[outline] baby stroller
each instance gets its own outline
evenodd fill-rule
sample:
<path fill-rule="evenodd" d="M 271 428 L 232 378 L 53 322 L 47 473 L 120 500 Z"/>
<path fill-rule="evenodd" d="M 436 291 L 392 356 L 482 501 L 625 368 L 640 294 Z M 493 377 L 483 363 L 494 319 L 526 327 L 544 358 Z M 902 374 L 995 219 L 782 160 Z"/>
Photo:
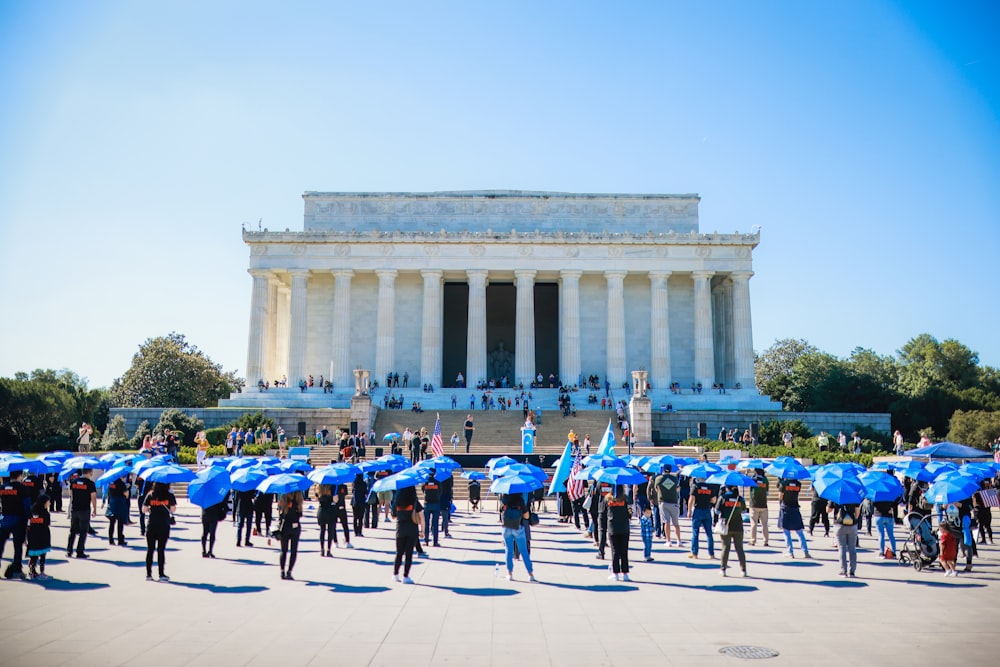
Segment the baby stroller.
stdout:
<path fill-rule="evenodd" d="M 918 572 L 936 562 L 940 553 L 940 549 L 937 530 L 933 529 L 931 516 L 926 516 L 916 513 L 908 513 L 904 519 L 904 523 L 908 528 L 908 536 L 898 555 L 899 564 L 906 565 L 911 564 Z"/>

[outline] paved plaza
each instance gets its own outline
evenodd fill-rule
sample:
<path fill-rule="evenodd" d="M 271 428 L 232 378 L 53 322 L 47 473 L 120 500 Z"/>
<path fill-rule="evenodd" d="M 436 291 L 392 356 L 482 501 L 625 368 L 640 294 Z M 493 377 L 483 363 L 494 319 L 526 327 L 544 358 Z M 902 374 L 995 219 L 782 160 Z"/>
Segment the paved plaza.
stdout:
<path fill-rule="evenodd" d="M 717 561 L 687 559 L 687 551 L 654 546 L 655 563 L 643 563 L 637 527 L 631 540 L 632 583 L 608 581 L 607 561 L 597 561 L 591 543 L 571 526 L 556 522 L 553 501 L 533 532 L 532 551 L 538 583 L 527 583 L 523 565 L 515 563 L 515 582 L 506 582 L 493 500 L 482 515 L 457 515 L 449 538 L 413 566 L 414 585 L 397 584 L 390 578 L 395 524 L 381 524 L 355 540 L 356 549 L 335 549 L 333 558 L 320 558 L 314 512 L 308 512 L 294 582 L 279 579 L 278 548 L 257 537 L 253 548 L 235 548 L 235 530 L 228 520 L 220 526 L 215 560 L 201 559 L 199 511 L 182 500 L 166 557 L 170 583 L 144 581 L 144 541 L 133 524 L 128 547 L 108 546 L 104 517 L 95 520 L 103 539 L 88 539 L 89 562 L 63 557 L 68 522 L 64 515 L 55 516 L 48 582 L 0 581 L 0 664 L 17 666 L 210 665 L 482 665 L 983 665 L 996 663 L 997 645 L 991 622 L 1000 588 L 1000 547 L 982 546 L 973 573 L 945 579 L 938 568 L 922 572 L 876 559 L 877 539 L 863 536 L 857 579 L 842 579 L 831 542 L 818 536 L 810 541 L 814 560 L 784 559 L 781 538 L 772 534 L 771 548 L 747 547 L 750 578 L 721 578 Z M 755 646 L 777 651 L 778 657 L 750 661 L 719 653 L 729 646 Z"/>

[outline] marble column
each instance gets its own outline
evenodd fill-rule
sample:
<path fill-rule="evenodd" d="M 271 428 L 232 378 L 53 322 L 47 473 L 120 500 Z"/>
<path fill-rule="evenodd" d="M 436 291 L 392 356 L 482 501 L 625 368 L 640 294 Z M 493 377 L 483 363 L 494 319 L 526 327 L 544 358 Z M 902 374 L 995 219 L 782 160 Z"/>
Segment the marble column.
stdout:
<path fill-rule="evenodd" d="M 735 368 L 734 384 L 739 383 L 742 389 L 751 389 L 755 388 L 754 359 L 749 284 L 749 280 L 753 276 L 753 272 L 733 272 L 731 276 L 733 283 L 732 295 L 733 329 Z"/>
<path fill-rule="evenodd" d="M 714 353 L 711 282 L 714 272 L 708 271 L 696 271 L 691 274 L 694 282 L 694 324 L 695 382 L 701 383 L 704 390 L 710 391 L 711 385 L 715 382 Z"/>
<path fill-rule="evenodd" d="M 351 282 L 354 274 L 353 270 L 333 270 L 335 279 L 333 309 L 333 320 L 331 346 L 332 380 L 335 388 L 345 389 L 353 385 L 353 370 L 350 362 L 351 340 L 350 331 L 351 317 Z"/>
<path fill-rule="evenodd" d="M 279 308 L 279 282 L 273 275 L 268 279 L 267 292 L 267 316 L 265 328 L 264 349 L 264 369 L 265 379 L 271 382 L 281 377 L 277 361 Z"/>
<path fill-rule="evenodd" d="M 420 270 L 423 278 L 423 305 L 421 347 L 421 384 L 430 384 L 437 388 L 441 387 L 443 368 L 443 309 L 442 286 L 443 270 Z"/>
<path fill-rule="evenodd" d="M 651 357 L 649 378 L 655 390 L 666 390 L 672 380 L 671 373 L 670 332 L 668 311 L 669 307 L 669 296 L 668 283 L 671 271 L 650 271 L 649 276 L 651 283 Z"/>
<path fill-rule="evenodd" d="M 524 383 L 527 387 L 535 376 L 537 371 L 535 361 L 534 291 L 535 270 L 515 270 L 516 292 L 515 337 L 515 383 Z"/>
<path fill-rule="evenodd" d="M 395 289 L 394 284 L 398 272 L 393 269 L 376 270 L 379 281 L 377 308 L 376 344 L 375 365 L 375 379 L 383 384 L 388 373 L 394 371 L 395 359 L 395 322 L 394 318 L 395 304 Z"/>
<path fill-rule="evenodd" d="M 310 272 L 306 269 L 291 269 L 288 271 L 292 281 L 290 299 L 288 360 L 288 386 L 297 386 L 299 381 L 305 378 L 306 339 L 307 329 L 307 293 L 308 281 Z"/>
<path fill-rule="evenodd" d="M 280 379 L 281 374 L 287 376 L 289 367 L 290 333 L 290 320 L 291 292 L 289 287 L 282 282 L 278 285 L 278 315 L 276 327 L 276 358 L 275 379 Z"/>
<path fill-rule="evenodd" d="M 563 382 L 571 385 L 577 383 L 581 374 L 581 362 L 580 297 L 579 282 L 583 271 L 575 270 L 560 270 L 561 286 L 560 303 L 561 309 L 560 326 L 560 377 Z"/>
<path fill-rule="evenodd" d="M 626 341 L 624 295 L 624 281 L 627 271 L 605 271 L 607 286 L 607 378 L 613 388 L 619 387 L 628 380 L 626 372 Z"/>
<path fill-rule="evenodd" d="M 467 270 L 469 287 L 468 308 L 467 355 L 465 378 L 467 387 L 475 387 L 477 382 L 486 379 L 487 366 L 486 343 L 486 290 L 488 271 L 484 270 Z"/>
<path fill-rule="evenodd" d="M 269 271 L 261 269 L 249 269 L 248 271 L 252 277 L 252 288 L 246 373 L 247 389 L 256 388 L 257 383 L 265 376 L 267 324 L 268 316 L 268 285 Z"/>

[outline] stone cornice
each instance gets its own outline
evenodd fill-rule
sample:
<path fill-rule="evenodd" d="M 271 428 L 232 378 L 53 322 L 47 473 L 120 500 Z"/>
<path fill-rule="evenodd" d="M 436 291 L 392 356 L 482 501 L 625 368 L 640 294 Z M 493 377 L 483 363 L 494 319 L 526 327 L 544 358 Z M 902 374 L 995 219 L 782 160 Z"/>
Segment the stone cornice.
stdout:
<path fill-rule="evenodd" d="M 349 243 L 353 244 L 374 243 L 486 243 L 565 244 L 623 244 L 720 245 L 735 245 L 756 247 L 760 240 L 760 233 L 707 234 L 667 232 L 663 233 L 599 232 L 522 232 L 515 230 L 504 232 L 487 229 L 483 232 L 469 231 L 456 232 L 440 231 L 344 231 L 295 231 L 273 232 L 269 230 L 255 231 L 243 229 L 243 240 L 249 245 L 264 243 L 289 244 L 312 243 Z"/>

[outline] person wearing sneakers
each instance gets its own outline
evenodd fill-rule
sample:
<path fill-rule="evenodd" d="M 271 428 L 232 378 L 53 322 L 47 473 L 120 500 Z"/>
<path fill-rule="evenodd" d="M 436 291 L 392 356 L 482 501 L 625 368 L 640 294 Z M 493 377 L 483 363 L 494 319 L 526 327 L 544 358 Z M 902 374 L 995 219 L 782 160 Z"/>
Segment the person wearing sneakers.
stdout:
<path fill-rule="evenodd" d="M 628 547 L 630 528 L 631 509 L 625 496 L 624 487 L 619 485 L 614 487 L 614 492 L 606 495 L 602 500 L 602 504 L 607 504 L 607 517 L 608 533 L 612 554 L 612 574 L 607 578 L 619 581 L 629 581 Z"/>
<path fill-rule="evenodd" d="M 709 557 L 715 560 L 712 526 L 712 510 L 716 500 L 714 489 L 703 479 L 692 479 L 689 503 L 689 513 L 691 517 L 691 529 L 692 533 L 690 558 L 697 559 L 699 548 L 699 527 L 705 532 L 707 538 Z"/>
<path fill-rule="evenodd" d="M 753 477 L 756 482 L 756 486 L 751 488 L 749 502 L 750 509 L 751 529 L 750 546 L 756 546 L 756 540 L 758 524 L 761 526 L 763 535 L 763 546 L 769 546 L 768 513 L 768 495 L 769 483 L 763 469 L 755 469 Z"/>
<path fill-rule="evenodd" d="M 507 581 L 513 581 L 513 571 L 514 549 L 516 545 L 529 575 L 529 581 L 534 582 L 533 568 L 527 544 L 527 540 L 524 525 L 530 514 L 526 507 L 523 495 L 518 493 L 504 495 L 501 500 L 502 537 L 504 542 L 507 573 L 506 577 Z"/>
<path fill-rule="evenodd" d="M 839 576 L 854 578 L 857 564 L 857 545 L 858 527 L 860 515 L 860 504 L 850 504 L 836 505 L 831 503 L 831 508 L 834 514 L 834 523 L 836 527 L 836 534 L 838 545 L 840 564 Z"/>
<path fill-rule="evenodd" d="M 82 559 L 89 558 L 85 551 L 86 538 L 89 533 L 91 517 L 96 516 L 97 510 L 97 501 L 96 486 L 92 479 L 92 471 L 88 469 L 82 469 L 79 476 L 70 483 L 71 499 L 71 520 L 68 543 L 66 553 L 67 557 L 71 557 L 73 553 L 74 541 L 76 542 L 76 557 Z"/>
<path fill-rule="evenodd" d="M 414 584 L 413 580 L 409 576 L 413 558 L 413 550 L 419 542 L 420 533 L 423 526 L 422 506 L 417 497 L 416 489 L 412 487 L 397 490 L 395 503 L 396 531 L 396 551 L 394 563 L 394 581 L 406 584 Z M 403 566 L 403 574 L 400 578 L 400 566 Z"/>
<path fill-rule="evenodd" d="M 33 504 L 28 517 L 26 538 L 27 552 L 29 559 L 29 575 L 31 579 L 46 580 L 50 578 L 45 572 L 45 565 L 46 555 L 51 549 L 51 534 L 50 529 L 51 519 L 49 511 L 49 497 L 42 493 Z"/>
<path fill-rule="evenodd" d="M 664 465 L 662 473 L 655 478 L 655 484 L 659 501 L 659 507 L 662 524 L 662 529 L 669 546 L 674 546 L 674 542 L 670 538 L 670 530 L 672 525 L 675 534 L 677 547 L 682 546 L 679 520 L 680 516 L 679 497 L 679 480 L 671 465 Z"/>
<path fill-rule="evenodd" d="M 879 537 L 879 548 L 880 558 L 892 560 L 895 559 L 896 549 L 896 543 L 894 531 L 895 525 L 894 523 L 893 512 L 897 504 L 897 501 L 877 501 L 873 503 Z M 886 539 L 888 538 L 890 551 L 886 552 Z"/>
<path fill-rule="evenodd" d="M 804 532 L 804 525 L 799 506 L 799 494 L 801 490 L 801 481 L 793 479 L 781 479 L 779 483 L 779 505 L 778 526 L 784 533 L 788 558 L 794 558 L 794 547 L 791 532 L 797 532 L 805 558 L 811 558 L 808 550 L 808 546 Z"/>
<path fill-rule="evenodd" d="M 153 489 L 146 495 L 140 510 L 148 516 L 146 535 L 147 542 L 146 565 L 146 581 L 152 581 L 152 565 L 154 549 L 157 554 L 159 581 L 169 581 L 169 577 L 164 574 L 166 544 L 169 539 L 171 520 L 176 509 L 176 500 L 174 494 L 170 492 L 168 483 L 153 483 Z"/>
<path fill-rule="evenodd" d="M 720 534 L 723 546 L 721 558 L 721 574 L 725 577 L 731 547 L 735 548 L 743 577 L 747 576 L 746 561 L 743 543 L 743 529 L 742 512 L 745 508 L 745 503 L 739 492 L 739 487 L 733 486 L 727 486 L 722 492 L 715 506 L 720 528 Z"/>
<path fill-rule="evenodd" d="M 281 571 L 281 578 L 285 580 L 293 580 L 292 571 L 296 562 L 298 545 L 301 533 L 301 520 L 304 501 L 302 491 L 296 491 L 292 493 L 281 494 L 279 502 L 279 523 L 278 532 L 280 536 L 280 556 L 279 563 Z"/>

